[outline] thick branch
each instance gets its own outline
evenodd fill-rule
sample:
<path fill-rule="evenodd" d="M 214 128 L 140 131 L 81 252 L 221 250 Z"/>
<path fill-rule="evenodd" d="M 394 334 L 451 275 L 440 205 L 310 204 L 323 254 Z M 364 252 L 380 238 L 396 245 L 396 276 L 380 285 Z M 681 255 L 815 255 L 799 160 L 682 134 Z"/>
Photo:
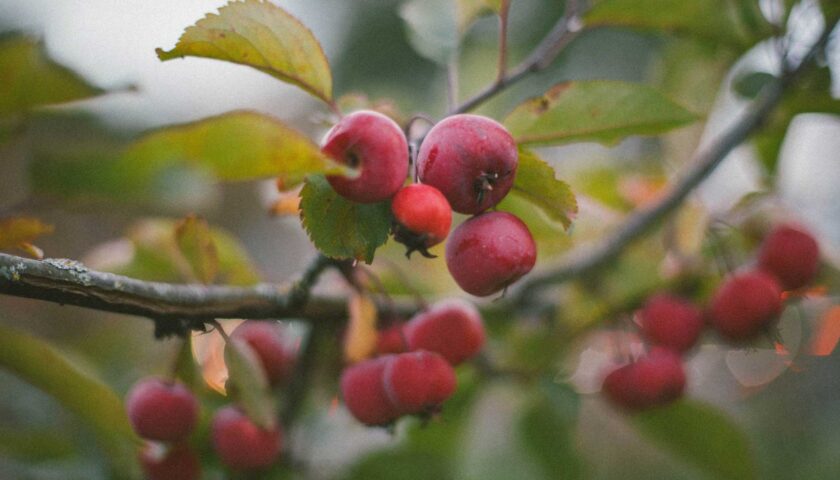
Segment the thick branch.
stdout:
<path fill-rule="evenodd" d="M 780 101 L 786 89 L 792 85 L 801 72 L 825 46 L 832 28 L 827 28 L 820 39 L 796 68 L 784 74 L 780 80 L 767 86 L 760 97 L 736 123 L 710 144 L 696 152 L 687 171 L 671 188 L 669 192 L 653 205 L 634 214 L 607 238 L 596 245 L 576 248 L 566 255 L 567 260 L 555 267 L 533 275 L 519 285 L 516 295 L 512 298 L 513 302 L 520 305 L 530 302 L 538 291 L 550 285 L 555 285 L 591 272 L 612 261 L 631 243 L 639 238 L 680 205 L 693 190 L 715 170 L 731 151 L 757 130 Z"/>

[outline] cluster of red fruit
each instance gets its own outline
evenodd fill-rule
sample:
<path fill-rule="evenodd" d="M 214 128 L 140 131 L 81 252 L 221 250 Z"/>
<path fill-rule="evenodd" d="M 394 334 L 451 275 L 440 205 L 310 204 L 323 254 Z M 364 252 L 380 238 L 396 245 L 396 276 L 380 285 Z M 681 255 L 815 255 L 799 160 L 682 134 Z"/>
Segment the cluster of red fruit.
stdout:
<path fill-rule="evenodd" d="M 414 414 L 427 416 L 438 412 L 441 406 L 454 392 L 457 385 L 454 367 L 478 353 L 486 340 L 481 314 L 469 303 L 448 299 L 416 315 L 405 324 L 395 325 L 380 332 L 377 357 L 357 363 L 346 368 L 342 375 L 340 384 L 343 398 L 348 409 L 359 421 L 368 425 L 387 425 L 404 415 Z"/>
<path fill-rule="evenodd" d="M 200 461 L 188 441 L 199 420 L 199 403 L 194 394 L 181 383 L 154 378 L 146 378 L 134 385 L 127 395 L 126 408 L 130 422 L 138 435 L 149 441 L 139 455 L 147 480 L 198 480 L 201 474 Z M 278 459 L 282 446 L 282 434 L 279 425 L 267 430 L 258 426 L 236 405 L 229 405 L 218 410 L 213 417 L 211 431 L 213 447 L 223 464 L 235 470 L 253 470 L 267 467 Z M 232 332 L 230 341 L 243 341 L 252 349 L 272 386 L 278 386 L 287 382 L 293 370 L 295 357 L 284 341 L 282 329 L 276 324 L 255 321 L 243 323 Z"/>
<path fill-rule="evenodd" d="M 464 114 L 450 116 L 435 125 L 425 136 L 416 159 L 417 176 L 420 183 L 404 186 L 409 168 L 409 149 L 405 134 L 393 120 L 374 111 L 358 111 L 342 118 L 327 134 L 321 151 L 339 162 L 359 169 L 358 177 L 329 176 L 328 180 L 337 193 L 352 201 L 363 203 L 372 203 L 392 199 L 395 239 L 408 247 L 407 255 L 416 250 L 428 257 L 428 249 L 446 239 L 452 220 L 452 211 L 475 216 L 463 223 L 453 233 L 446 244 L 446 262 L 451 275 L 463 290 L 476 296 L 488 296 L 503 289 L 530 271 L 536 262 L 536 247 L 531 233 L 523 222 L 507 212 L 485 212 L 499 203 L 512 188 L 518 162 L 517 147 L 512 137 L 502 125 L 486 117 Z"/>
<path fill-rule="evenodd" d="M 795 290 L 806 286 L 815 278 L 819 264 L 819 248 L 813 236 L 798 226 L 780 225 L 768 234 L 759 249 L 756 268 L 729 276 L 717 289 L 706 312 L 686 299 L 666 294 L 656 295 L 649 299 L 637 315 L 641 334 L 653 347 L 647 355 L 636 361 L 618 368 L 607 375 L 603 384 L 603 392 L 612 403 L 627 410 L 635 411 L 669 403 L 682 395 L 686 381 L 681 356 L 692 348 L 699 339 L 707 319 L 719 335 L 730 342 L 741 343 L 749 341 L 767 331 L 782 311 L 782 290 Z"/>

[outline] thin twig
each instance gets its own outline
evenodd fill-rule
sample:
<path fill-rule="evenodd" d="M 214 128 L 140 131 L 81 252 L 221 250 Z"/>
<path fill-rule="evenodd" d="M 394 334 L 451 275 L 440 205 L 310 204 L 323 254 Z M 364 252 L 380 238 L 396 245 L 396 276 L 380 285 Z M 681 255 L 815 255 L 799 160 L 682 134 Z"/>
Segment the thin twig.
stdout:
<path fill-rule="evenodd" d="M 497 72 L 497 83 L 503 80 L 507 71 L 507 38 L 510 1 L 508 0 L 501 0 L 501 7 L 498 15 L 499 19 L 499 51 Z"/>

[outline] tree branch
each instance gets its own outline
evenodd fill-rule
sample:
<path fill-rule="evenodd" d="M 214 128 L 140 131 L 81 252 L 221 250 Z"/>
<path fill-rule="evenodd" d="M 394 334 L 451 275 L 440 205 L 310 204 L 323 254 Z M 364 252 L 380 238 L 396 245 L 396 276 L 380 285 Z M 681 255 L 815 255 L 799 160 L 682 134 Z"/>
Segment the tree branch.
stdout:
<path fill-rule="evenodd" d="M 760 97 L 736 123 L 714 141 L 696 152 L 687 171 L 671 188 L 669 192 L 653 205 L 630 216 L 624 224 L 597 245 L 578 247 L 567 254 L 564 261 L 557 266 L 531 276 L 521 283 L 511 301 L 516 305 L 524 305 L 531 302 L 538 291 L 594 271 L 613 260 L 631 243 L 639 238 L 680 205 L 693 190 L 715 170 L 731 151 L 757 130 L 780 101 L 784 93 L 821 50 L 825 47 L 832 30 L 833 23 L 828 23 L 825 31 L 796 68 L 784 73 L 779 80 L 766 86 Z"/>

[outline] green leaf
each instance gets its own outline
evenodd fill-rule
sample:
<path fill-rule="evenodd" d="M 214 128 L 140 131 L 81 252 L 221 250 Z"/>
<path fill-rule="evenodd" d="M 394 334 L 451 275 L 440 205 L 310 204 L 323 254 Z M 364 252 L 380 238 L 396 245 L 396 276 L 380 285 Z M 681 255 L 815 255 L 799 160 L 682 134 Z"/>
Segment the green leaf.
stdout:
<path fill-rule="evenodd" d="M 276 423 L 274 399 L 270 392 L 268 380 L 265 372 L 256 354 L 246 341 L 236 338 L 227 338 L 224 352 L 225 363 L 228 369 L 229 375 L 226 386 L 229 395 L 233 395 L 243 410 L 254 423 L 266 429 L 272 428 Z"/>
<path fill-rule="evenodd" d="M 572 221 L 578 210 L 577 201 L 568 184 L 555 178 L 554 169 L 532 151 L 524 148 L 519 148 L 519 162 L 512 192 L 526 199 L 546 213 L 552 220 L 560 222 L 567 230 L 571 225 Z"/>
<path fill-rule="evenodd" d="M 303 224 L 310 238 L 318 250 L 331 258 L 356 259 L 371 263 L 376 249 L 387 241 L 391 224 L 390 201 L 372 204 L 360 204 L 346 199 L 335 193 L 324 176 L 312 176 L 307 179 L 301 193 L 301 215 Z"/>
<path fill-rule="evenodd" d="M 23 332 L 0 325 L 0 366 L 54 398 L 66 408 L 88 424 L 95 433 L 100 447 L 107 456 L 114 474 L 119 478 L 134 478 L 139 475 L 134 452 L 141 442 L 133 433 L 120 398 L 102 382 L 79 369 L 50 345 Z"/>
<path fill-rule="evenodd" d="M 192 336 L 187 336 L 183 340 L 176 359 L 175 376 L 189 389 L 194 392 L 204 389 L 205 384 L 200 373 L 199 368 L 195 361 L 193 354 L 193 347 Z"/>
<path fill-rule="evenodd" d="M 349 469 L 348 473 L 340 478 L 348 480 L 398 479 L 403 480 L 452 480 L 456 478 L 452 471 L 447 459 L 439 455 L 427 452 L 403 448 L 402 449 L 382 451 L 373 453 L 363 458 Z"/>
<path fill-rule="evenodd" d="M 747 436 L 723 414 L 710 406 L 691 401 L 681 401 L 671 405 L 650 410 L 633 416 L 633 422 L 642 434 L 666 450 L 707 473 L 710 478 L 721 479 L 744 480 L 757 478 L 754 461 Z"/>
<path fill-rule="evenodd" d="M 55 429 L 46 429 L 30 430 L 18 428 L 0 427 L 0 455 L 15 459 L 21 459 L 31 462 L 36 462 L 69 457 L 78 454 L 76 443 L 72 437 Z"/>
<path fill-rule="evenodd" d="M 552 382 L 544 382 L 541 389 L 541 395 L 524 411 L 519 424 L 520 433 L 524 445 L 537 463 L 543 468 L 547 478 L 568 479 L 584 478 L 584 469 L 580 457 L 576 451 L 574 434 L 579 404 L 579 397 L 566 386 Z"/>
<path fill-rule="evenodd" d="M 630 135 L 655 135 L 696 121 L 698 117 L 647 85 L 605 80 L 567 82 L 558 84 L 543 95 L 526 101 L 514 109 L 503 122 L 519 144 L 557 144 L 590 141 L 611 145 Z"/>
<path fill-rule="evenodd" d="M 765 72 L 750 72 L 736 78 L 733 84 L 733 89 L 737 94 L 746 99 L 752 99 L 756 98 L 765 86 L 778 80 L 775 75 Z"/>
<path fill-rule="evenodd" d="M 474 21 L 483 16 L 491 14 L 500 14 L 503 8 L 507 6 L 510 0 L 455 0 L 456 15 L 459 32 L 463 35 L 469 28 Z"/>
<path fill-rule="evenodd" d="M 188 56 L 218 59 L 253 67 L 286 82 L 297 85 L 318 98 L 328 103 L 332 103 L 332 77 L 328 62 L 321 46 L 310 30 L 294 17 L 280 7 L 263 0 L 230 1 L 218 10 L 218 14 L 208 14 L 194 25 L 186 29 L 173 49 L 168 51 L 159 48 L 155 51 L 162 61 Z"/>
<path fill-rule="evenodd" d="M 198 280 L 205 284 L 211 284 L 218 274 L 219 268 L 218 252 L 209 225 L 205 219 L 192 215 L 179 222 L 175 229 L 176 241 L 180 251 L 191 267 L 193 273 Z"/>
<path fill-rule="evenodd" d="M 73 71 L 49 59 L 45 51 L 43 43 L 28 37 L 14 35 L 0 38 L 0 116 L 25 113 L 32 109 L 40 106 L 68 102 L 100 95 L 105 91 L 89 84 Z"/>

